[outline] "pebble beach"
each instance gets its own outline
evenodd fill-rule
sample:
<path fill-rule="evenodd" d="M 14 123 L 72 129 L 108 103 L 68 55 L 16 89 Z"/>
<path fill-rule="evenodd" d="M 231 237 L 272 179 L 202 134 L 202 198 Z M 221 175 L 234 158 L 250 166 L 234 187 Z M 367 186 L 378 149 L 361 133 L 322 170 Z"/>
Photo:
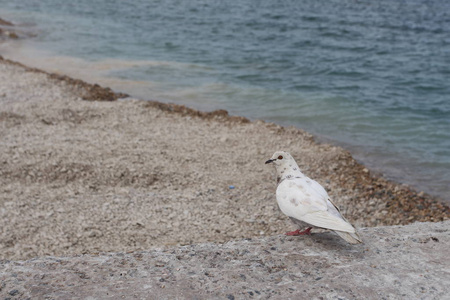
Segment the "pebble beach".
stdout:
<path fill-rule="evenodd" d="M 204 242 L 223 242 L 238 239 L 279 234 L 296 228 L 278 209 L 275 198 L 276 180 L 275 170 L 263 163 L 278 149 L 290 152 L 306 175 L 316 180 L 325 187 L 346 218 L 357 227 L 367 227 L 441 221 L 449 219 L 450 209 L 437 199 L 398 183 L 387 181 L 354 160 L 349 152 L 333 145 L 318 143 L 312 135 L 300 129 L 228 115 L 226 111 L 201 112 L 184 106 L 129 98 L 110 89 L 59 74 L 50 74 L 1 57 L 0 67 L 0 259 L 22 260 L 45 255 L 66 255 L 118 251 L 133 251 L 147 249 L 155 246 L 182 245 Z"/>

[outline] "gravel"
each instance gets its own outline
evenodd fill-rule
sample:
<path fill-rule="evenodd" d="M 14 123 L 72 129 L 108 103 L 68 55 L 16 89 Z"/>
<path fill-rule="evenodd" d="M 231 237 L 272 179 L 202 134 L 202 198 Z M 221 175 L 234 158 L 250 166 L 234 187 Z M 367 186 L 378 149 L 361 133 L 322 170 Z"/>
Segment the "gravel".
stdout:
<path fill-rule="evenodd" d="M 116 251 L 137 251 L 165 245 L 183 245 L 205 242 L 221 242 L 258 236 L 271 236 L 296 228 L 278 209 L 275 198 L 276 179 L 275 170 L 263 163 L 277 150 L 288 150 L 296 159 L 304 173 L 324 185 L 345 216 L 358 227 L 407 224 L 417 221 L 441 221 L 449 218 L 450 208 L 430 196 L 375 175 L 352 158 L 349 152 L 339 147 L 315 142 L 314 137 L 299 129 L 232 116 L 221 110 L 209 113 L 196 111 L 183 106 L 126 98 L 122 100 L 111 101 L 124 96 L 102 87 L 56 74 L 49 74 L 0 58 L 0 259 L 25 259 L 46 255 L 68 255 Z"/>

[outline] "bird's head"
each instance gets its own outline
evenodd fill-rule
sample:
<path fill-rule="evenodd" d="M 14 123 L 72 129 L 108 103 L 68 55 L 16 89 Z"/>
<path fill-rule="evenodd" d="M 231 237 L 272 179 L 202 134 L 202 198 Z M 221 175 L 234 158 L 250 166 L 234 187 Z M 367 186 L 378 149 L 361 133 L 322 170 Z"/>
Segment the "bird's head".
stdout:
<path fill-rule="evenodd" d="M 292 156 L 288 152 L 282 151 L 276 151 L 270 159 L 266 161 L 266 164 L 272 163 L 276 166 L 277 176 L 277 181 L 279 182 L 284 179 L 289 178 L 301 177 L 302 174 L 297 164 Z"/>
<path fill-rule="evenodd" d="M 296 163 L 294 159 L 288 152 L 282 151 L 279 151 L 275 152 L 271 158 L 264 163 L 267 164 L 272 163 L 278 168 L 283 166 L 296 165 Z"/>

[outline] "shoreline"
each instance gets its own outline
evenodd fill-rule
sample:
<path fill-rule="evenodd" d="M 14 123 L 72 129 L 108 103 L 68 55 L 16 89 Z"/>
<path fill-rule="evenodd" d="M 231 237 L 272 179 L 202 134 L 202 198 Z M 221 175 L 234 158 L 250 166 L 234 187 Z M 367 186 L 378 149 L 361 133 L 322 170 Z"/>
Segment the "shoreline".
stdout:
<path fill-rule="evenodd" d="M 29 71 L 48 75 L 51 78 L 60 81 L 66 82 L 74 87 L 77 93 L 80 93 L 82 99 L 88 101 L 115 101 L 126 98 L 131 98 L 146 102 L 148 107 L 153 107 L 171 113 L 176 113 L 185 116 L 190 116 L 208 119 L 214 118 L 225 119 L 231 122 L 245 123 L 260 122 L 285 129 L 290 128 L 294 128 L 311 136 L 312 140 L 317 144 L 322 144 L 327 146 L 338 147 L 349 153 L 352 159 L 377 178 L 382 178 L 389 182 L 406 188 L 417 194 L 424 195 L 429 198 L 447 205 L 446 199 L 444 199 L 439 196 L 430 194 L 424 191 L 418 189 L 412 185 L 384 177 L 381 171 L 373 171 L 361 161 L 355 159 L 349 150 L 339 144 L 338 142 L 334 143 L 332 139 L 328 137 L 323 137 L 317 136 L 294 126 L 285 126 L 272 122 L 258 119 L 252 120 L 246 117 L 235 115 L 230 115 L 228 111 L 224 109 L 218 109 L 210 111 L 204 111 L 181 104 L 144 99 L 135 98 L 125 93 L 113 91 L 110 87 L 104 87 L 96 83 L 90 83 L 81 79 L 74 78 L 68 75 L 50 72 L 37 68 L 27 66 L 20 62 L 5 58 L 0 55 L 0 61 L 19 66 Z"/>
<path fill-rule="evenodd" d="M 280 234 L 294 225 L 278 211 L 275 198 L 276 183 L 274 171 L 263 164 L 275 150 L 284 149 L 292 153 L 305 174 L 322 184 L 347 218 L 358 227 L 367 227 L 443 221 L 450 218 L 450 208 L 433 197 L 374 175 L 364 166 L 354 160 L 349 152 L 333 145 L 317 143 L 313 136 L 300 129 L 233 116 L 222 110 L 206 113 L 180 105 L 133 99 L 114 101 L 110 89 L 65 76 L 51 74 L 0 58 L 0 90 L 2 141 L 0 159 L 2 165 L 0 180 L 0 218 L 2 259 L 24 259 L 45 255 L 67 255 L 99 252 L 136 251 L 164 245 L 183 245 L 205 242 L 224 242 L 237 239 Z"/>
<path fill-rule="evenodd" d="M 371 152 L 360 145 L 348 143 L 348 141 L 341 140 L 319 133 L 315 130 L 310 128 L 311 130 L 307 129 L 315 138 L 318 143 L 322 143 L 329 144 L 341 147 L 351 152 L 353 157 L 372 171 L 391 181 L 406 185 L 419 192 L 423 192 L 439 199 L 448 205 L 450 200 L 445 192 L 444 188 L 434 186 L 431 178 L 414 172 L 414 166 L 406 161 L 402 161 L 402 165 L 387 165 L 383 163 L 385 155 L 381 152 Z M 116 94 L 129 94 L 132 98 L 169 104 L 177 103 L 177 105 L 189 107 L 199 111 L 208 111 L 227 109 L 219 105 L 209 105 L 195 103 L 192 99 L 186 101 L 186 103 L 179 99 L 172 101 L 164 99 L 160 100 L 151 94 L 142 95 L 142 91 L 134 94 L 131 82 L 125 83 L 102 76 L 101 72 L 84 76 L 72 63 L 69 58 L 58 60 L 57 67 L 54 67 L 55 62 L 44 58 L 42 63 L 34 63 L 28 58 L 24 58 L 24 53 L 17 55 L 10 55 L 11 48 L 5 52 L 5 57 L 22 64 L 32 69 L 43 70 L 55 77 L 62 76 L 67 76 L 70 78 L 80 78 L 87 82 L 97 83 L 97 85 L 106 86 L 113 88 Z M 285 127 L 294 126 L 298 128 L 304 128 L 299 125 L 292 125 L 281 120 L 275 120 L 262 117 L 265 122 L 274 123 Z M 244 114 L 244 118 L 254 121 L 261 120 L 261 118 Z M 234 107 L 230 109 L 231 114 L 241 116 Z M 79 61 L 85 68 L 89 69 L 88 62 L 83 62 Z M 135 86 L 138 90 L 141 87 Z M 65 64 L 68 63 L 69 67 Z"/>
<path fill-rule="evenodd" d="M 423 192 L 440 201 L 449 205 L 450 201 L 439 179 L 437 185 L 434 185 L 437 181 L 430 181 L 434 178 L 442 178 L 435 173 L 433 178 L 430 174 L 414 172 L 414 168 L 407 161 L 403 161 L 394 167 L 390 165 L 385 164 L 383 158 L 387 156 L 381 152 L 366 152 L 367 149 L 357 144 L 353 144 L 319 133 L 312 128 L 308 127 L 310 132 L 314 135 L 316 142 L 334 145 L 345 149 L 351 151 L 353 157 L 379 176 L 383 177 L 390 181 L 405 185 L 420 193 Z M 154 101 L 152 97 L 142 96 L 142 92 L 134 93 L 130 83 L 118 83 L 118 81 L 113 82 L 102 77 L 101 72 L 94 75 L 87 75 L 74 68 L 74 63 L 83 64 L 81 61 L 76 62 L 72 62 L 67 58 L 57 62 L 53 62 L 35 63 L 27 57 L 26 52 L 19 55 L 12 55 L 11 51 L 18 45 L 21 46 L 15 42 L 15 46 L 10 49 L 6 48 L 5 54 L 9 59 L 19 62 L 29 68 L 39 70 L 43 70 L 55 77 L 64 76 L 75 78 L 81 78 L 88 82 L 96 82 L 103 86 L 111 86 L 116 90 L 124 93 L 114 92 L 117 94 L 129 93 L 134 98 L 168 104 L 171 104 L 170 100 Z M 220 110 L 224 107 L 218 105 L 204 108 L 201 103 L 198 105 L 188 100 L 186 101 L 178 99 L 176 103 L 181 106 L 187 106 L 200 111 Z M 284 123 L 280 120 L 267 119 L 263 117 L 266 122 L 273 122 L 282 126 L 290 126 L 290 124 Z M 109 91 L 104 91 L 106 95 L 96 95 L 101 99 L 104 97 L 118 97 Z M 21 33 L 18 39 L 26 39 L 33 35 Z M 246 118 L 256 121 L 258 117 L 246 115 Z M 55 69 L 55 63 L 64 66 L 61 70 L 57 67 Z M 134 85 L 134 91 L 140 88 Z M 303 126 L 297 124 L 296 127 L 303 128 Z M 8 21 L 3 21 L 9 24 L 15 25 Z M 230 112 L 238 112 L 231 108 Z M 88 95 L 91 92 L 85 91 Z M 101 92 L 101 88 L 96 91 Z M 92 88 L 96 89 L 95 84 Z M 16 27 L 18 31 L 20 26 Z"/>

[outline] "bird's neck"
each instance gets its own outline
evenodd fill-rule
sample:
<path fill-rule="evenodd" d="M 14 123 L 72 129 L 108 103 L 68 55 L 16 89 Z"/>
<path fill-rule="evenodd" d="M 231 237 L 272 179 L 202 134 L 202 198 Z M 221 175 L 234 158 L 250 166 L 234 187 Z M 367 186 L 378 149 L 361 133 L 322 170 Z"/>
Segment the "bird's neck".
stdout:
<path fill-rule="evenodd" d="M 280 182 L 286 179 L 299 178 L 304 177 L 304 176 L 301 172 L 297 164 L 294 162 L 295 163 L 291 163 L 284 165 L 280 166 L 277 170 L 277 176 L 278 182 Z"/>

